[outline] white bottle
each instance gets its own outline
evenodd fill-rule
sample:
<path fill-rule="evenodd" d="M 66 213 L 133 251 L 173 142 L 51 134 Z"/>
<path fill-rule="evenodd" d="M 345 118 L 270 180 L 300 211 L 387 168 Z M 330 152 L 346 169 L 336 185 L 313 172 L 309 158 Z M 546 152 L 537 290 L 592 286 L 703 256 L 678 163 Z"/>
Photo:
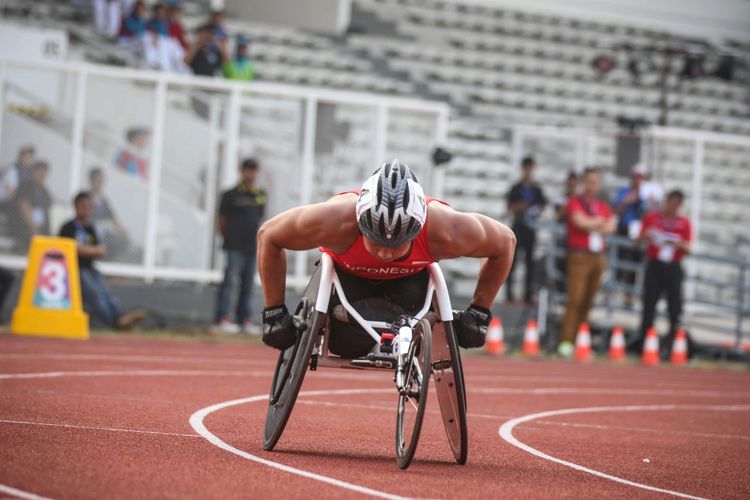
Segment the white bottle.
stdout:
<path fill-rule="evenodd" d="M 399 333 L 396 339 L 398 339 L 398 344 L 397 352 L 404 355 L 408 352 L 412 339 L 412 328 L 408 326 L 403 326 L 399 329 Z"/>

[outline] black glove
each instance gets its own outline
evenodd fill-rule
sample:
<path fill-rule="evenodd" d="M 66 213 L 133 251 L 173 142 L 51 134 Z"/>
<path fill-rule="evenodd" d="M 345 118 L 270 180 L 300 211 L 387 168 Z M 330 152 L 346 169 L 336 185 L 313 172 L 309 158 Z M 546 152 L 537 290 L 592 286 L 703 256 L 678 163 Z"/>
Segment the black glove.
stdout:
<path fill-rule="evenodd" d="M 484 345 L 488 327 L 492 316 L 490 310 L 474 304 L 471 304 L 464 312 L 454 311 L 454 317 L 453 324 L 459 346 L 465 348 L 476 348 Z"/>
<path fill-rule="evenodd" d="M 288 311 L 285 305 L 283 304 L 279 306 L 270 307 L 263 309 L 263 328 L 262 341 L 269 346 L 281 350 L 285 350 L 294 345 L 299 334 L 305 329 L 306 325 L 293 317 Z"/>

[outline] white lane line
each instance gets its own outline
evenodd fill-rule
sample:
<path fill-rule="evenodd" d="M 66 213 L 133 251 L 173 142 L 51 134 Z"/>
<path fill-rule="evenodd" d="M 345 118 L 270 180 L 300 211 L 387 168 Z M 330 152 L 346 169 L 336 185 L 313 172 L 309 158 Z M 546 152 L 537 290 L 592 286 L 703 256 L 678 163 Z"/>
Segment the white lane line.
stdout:
<path fill-rule="evenodd" d="M 246 459 L 260 464 L 296 475 L 321 482 L 347 490 L 367 495 L 394 500 L 407 498 L 319 474 L 314 473 L 262 458 L 229 445 L 206 428 L 203 420 L 210 414 L 231 407 L 245 404 L 268 401 L 268 394 L 254 396 L 222 402 L 207 407 L 197 411 L 190 418 L 190 423 L 194 430 L 215 446 Z M 394 389 L 348 389 L 346 390 L 325 390 L 300 392 L 299 396 L 307 397 L 337 395 L 366 394 L 390 392 Z"/>
<path fill-rule="evenodd" d="M 595 424 L 585 424 L 569 422 L 543 421 L 537 421 L 538 424 L 554 426 L 583 428 L 601 430 L 610 430 L 678 435 L 715 438 L 745 440 L 750 440 L 750 436 L 725 434 L 721 434 L 649 428 L 643 428 L 620 426 L 614 426 Z M 345 403 L 298 399 L 296 404 L 302 404 L 315 406 L 342 407 L 356 409 L 360 409 L 388 411 L 394 411 L 391 404 L 386 405 Z M 495 420 L 504 420 L 514 418 L 510 415 L 502 415 L 475 413 L 468 413 L 467 416 L 471 418 L 475 418 Z M 440 414 L 440 410 L 426 410 L 427 413 Z"/>
<path fill-rule="evenodd" d="M 501 438 L 512 445 L 535 456 L 590 474 L 622 484 L 634 487 L 684 498 L 704 500 L 700 497 L 632 481 L 551 456 L 520 441 L 513 434 L 513 429 L 520 424 L 539 419 L 567 415 L 583 413 L 600 413 L 624 411 L 672 411 L 676 410 L 691 411 L 699 410 L 708 411 L 750 411 L 750 405 L 637 405 L 633 406 L 621 406 L 574 408 L 540 412 L 519 417 L 505 422 L 498 431 Z"/>
<path fill-rule="evenodd" d="M 70 424 L 27 421 L 3 419 L 0 419 L 0 424 L 9 424 L 50 427 L 67 428 L 83 430 L 89 430 L 115 432 L 133 433 L 183 437 L 196 438 L 201 437 L 194 434 L 184 433 L 177 433 L 136 429 L 117 428 L 90 426 Z"/>
<path fill-rule="evenodd" d="M 276 360 L 260 360 L 237 358 L 207 357 L 183 356 L 162 356 L 119 354 L 81 354 L 69 353 L 65 354 L 57 353 L 0 353 L 0 359 L 40 359 L 63 360 L 89 360 L 96 361 L 100 360 L 115 361 L 156 362 L 159 363 L 167 362 L 178 363 L 214 363 L 248 365 L 260 365 L 275 366 Z"/>
<path fill-rule="evenodd" d="M 513 394 L 536 395 L 570 394 L 575 395 L 579 394 L 594 395 L 609 395 L 658 396 L 667 396 L 671 395 L 682 396 L 689 396 L 713 398 L 720 398 L 725 397 L 750 399 L 750 392 L 709 390 L 651 389 L 605 388 L 591 388 L 559 387 L 537 388 L 500 388 L 472 388 L 470 393 L 493 394 Z"/>
<path fill-rule="evenodd" d="M 0 380 L 17 379 L 32 379 L 70 377 L 128 376 L 213 376 L 266 377 L 270 379 L 273 374 L 272 370 L 257 370 L 249 371 L 227 370 L 135 370 L 68 371 L 36 372 L 24 373 L 0 373 Z M 385 378 L 375 374 L 361 374 L 353 371 L 342 374 L 330 372 L 324 372 L 316 374 L 316 378 L 334 379 L 339 380 L 343 379 L 354 380 L 382 380 Z"/>
<path fill-rule="evenodd" d="M 726 434 L 722 434 L 672 430 L 652 428 L 643 428 L 620 426 L 614 426 L 591 424 L 586 424 L 567 422 L 560 422 L 538 421 L 539 424 L 591 429 L 602 430 L 612 430 L 634 432 L 652 433 L 689 436 L 715 438 L 725 439 L 750 440 L 750 436 Z"/>
<path fill-rule="evenodd" d="M 47 497 L 41 496 L 25 491 L 5 485 L 0 484 L 0 493 L 3 493 L 9 495 L 14 498 L 19 498 L 29 500 L 51 500 Z"/>

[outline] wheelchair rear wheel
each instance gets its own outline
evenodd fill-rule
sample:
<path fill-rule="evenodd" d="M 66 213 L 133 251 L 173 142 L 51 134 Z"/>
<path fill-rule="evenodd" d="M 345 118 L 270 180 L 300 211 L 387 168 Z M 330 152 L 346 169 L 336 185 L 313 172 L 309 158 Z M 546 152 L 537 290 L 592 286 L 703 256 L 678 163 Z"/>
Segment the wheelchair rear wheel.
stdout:
<path fill-rule="evenodd" d="M 300 335 L 295 345 L 281 352 L 277 362 L 271 386 L 268 409 L 265 423 L 263 445 L 264 449 L 268 451 L 272 450 L 283 433 L 286 424 L 290 416 L 310 362 L 311 355 L 319 333 L 324 324 L 327 315 L 315 311 L 315 304 L 319 287 L 320 275 L 320 268 L 318 268 L 311 279 L 306 291 L 295 312 L 305 323 L 307 327 Z"/>
<path fill-rule="evenodd" d="M 445 430 L 452 452 L 457 463 L 462 465 L 466 463 L 468 455 L 467 408 L 465 387 L 459 350 L 451 322 L 441 322 L 436 324 L 433 333 L 432 366 L 432 373 Z"/>
<path fill-rule="evenodd" d="M 399 395 L 397 413 L 396 448 L 398 463 L 401 469 L 406 469 L 410 464 L 415 454 L 421 430 L 427 399 L 429 382 L 431 371 L 431 329 L 428 321 L 422 318 L 413 329 L 412 340 L 407 357 L 407 362 L 404 374 L 405 388 L 404 393 Z"/>

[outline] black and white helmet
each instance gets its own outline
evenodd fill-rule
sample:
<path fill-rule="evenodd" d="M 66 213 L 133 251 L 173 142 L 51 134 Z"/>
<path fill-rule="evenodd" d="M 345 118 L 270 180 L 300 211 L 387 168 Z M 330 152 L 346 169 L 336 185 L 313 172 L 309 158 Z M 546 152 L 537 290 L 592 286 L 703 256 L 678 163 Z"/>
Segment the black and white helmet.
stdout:
<path fill-rule="evenodd" d="M 363 185 L 356 206 L 356 213 L 359 229 L 366 238 L 378 245 L 388 247 L 396 247 L 416 238 L 426 221 L 426 197 L 416 177 L 407 166 L 395 159 L 391 162 L 384 163 Z"/>

